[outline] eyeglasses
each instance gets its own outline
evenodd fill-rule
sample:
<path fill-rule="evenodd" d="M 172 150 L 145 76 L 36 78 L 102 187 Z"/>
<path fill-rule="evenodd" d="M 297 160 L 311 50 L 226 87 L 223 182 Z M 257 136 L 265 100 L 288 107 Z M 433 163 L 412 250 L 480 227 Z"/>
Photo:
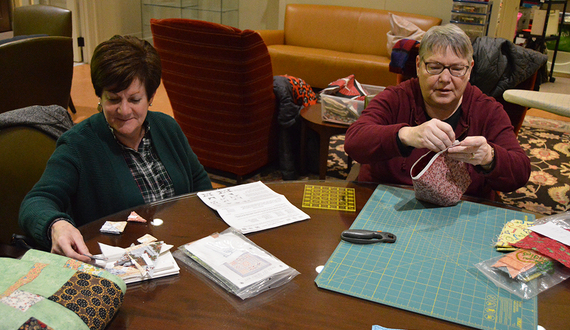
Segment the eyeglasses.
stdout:
<path fill-rule="evenodd" d="M 438 62 L 424 62 L 426 67 L 427 72 L 432 75 L 437 75 L 442 73 L 447 68 L 452 76 L 459 77 L 463 76 L 468 72 L 469 66 L 465 65 L 456 65 L 446 66 Z"/>

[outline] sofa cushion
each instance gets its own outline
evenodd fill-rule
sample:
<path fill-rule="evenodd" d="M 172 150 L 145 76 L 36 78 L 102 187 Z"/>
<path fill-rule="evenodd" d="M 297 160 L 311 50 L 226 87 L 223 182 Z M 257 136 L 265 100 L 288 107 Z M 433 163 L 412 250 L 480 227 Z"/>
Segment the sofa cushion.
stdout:
<path fill-rule="evenodd" d="M 297 4 L 288 4 L 286 8 L 284 30 L 266 30 L 258 31 L 268 47 L 273 67 L 273 75 L 292 75 L 303 79 L 314 88 L 324 88 L 337 79 L 353 74 L 361 83 L 380 86 L 396 85 L 398 77 L 389 71 L 390 54 L 387 49 L 387 33 L 391 30 L 390 13 L 404 18 L 426 32 L 432 26 L 441 24 L 441 18 L 385 10 L 340 6 Z"/>
<path fill-rule="evenodd" d="M 391 30 L 389 12 L 405 18 L 420 28 L 424 30 L 441 22 L 439 18 L 393 11 L 375 9 L 352 7 L 320 5 L 290 5 L 286 8 L 284 31 L 285 29 L 285 44 L 295 46 L 326 49 L 359 54 L 377 55 L 389 57 L 389 52 L 386 47 L 387 41 L 387 32 Z"/>
<path fill-rule="evenodd" d="M 396 74 L 387 75 L 390 61 L 389 57 L 373 55 L 342 52 L 333 50 L 284 45 L 272 45 L 270 50 L 274 72 L 282 72 L 288 75 L 291 68 L 295 68 L 295 76 L 300 77 L 309 77 L 304 79 L 313 87 L 324 88 L 330 83 L 340 78 L 354 74 L 359 81 L 372 84 L 379 83 L 379 78 L 384 78 L 383 83 L 393 86 L 396 82 Z M 318 75 L 314 74 L 318 71 Z"/>

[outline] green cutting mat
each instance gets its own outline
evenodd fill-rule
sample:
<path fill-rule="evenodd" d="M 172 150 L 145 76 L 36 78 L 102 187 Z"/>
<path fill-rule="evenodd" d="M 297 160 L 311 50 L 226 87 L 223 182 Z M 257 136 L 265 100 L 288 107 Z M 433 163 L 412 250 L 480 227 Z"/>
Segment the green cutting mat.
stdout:
<path fill-rule="evenodd" d="M 537 326 L 537 297 L 526 300 L 497 287 L 475 268 L 474 264 L 499 255 L 492 246 L 504 224 L 512 219 L 533 220 L 534 216 L 520 212 L 463 201 L 453 207 L 432 207 L 415 200 L 414 191 L 379 185 L 353 224 L 351 229 L 366 229 L 390 232 L 398 236 L 395 244 L 384 244 L 357 245 L 342 241 L 336 249 L 315 281 L 319 287 L 429 316 L 481 329 L 506 329 L 535 330 Z"/>

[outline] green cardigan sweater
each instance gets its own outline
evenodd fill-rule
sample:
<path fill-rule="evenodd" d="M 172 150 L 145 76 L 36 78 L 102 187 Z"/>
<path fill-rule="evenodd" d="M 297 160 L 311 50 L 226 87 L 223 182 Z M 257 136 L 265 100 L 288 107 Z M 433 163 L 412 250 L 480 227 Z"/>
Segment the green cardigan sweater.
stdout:
<path fill-rule="evenodd" d="M 55 219 L 65 218 L 78 227 L 100 218 L 144 203 L 142 195 L 123 157 L 121 148 L 115 139 L 102 113 L 98 113 L 81 122 L 62 135 L 58 140 L 56 149 L 48 162 L 41 178 L 21 203 L 19 222 L 20 227 L 42 247 L 48 250 L 51 246 L 47 233 L 49 226 Z M 176 195 L 211 189 L 212 185 L 206 172 L 191 149 L 185 136 L 175 120 L 166 114 L 149 111 L 146 119 L 150 125 L 150 132 L 153 146 L 171 178 Z"/>

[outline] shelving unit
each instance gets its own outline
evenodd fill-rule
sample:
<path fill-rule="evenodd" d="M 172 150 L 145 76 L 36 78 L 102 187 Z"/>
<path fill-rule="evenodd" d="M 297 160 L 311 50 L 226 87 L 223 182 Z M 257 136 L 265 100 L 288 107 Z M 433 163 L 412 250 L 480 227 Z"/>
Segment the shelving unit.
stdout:
<path fill-rule="evenodd" d="M 551 66 L 549 74 L 549 81 L 554 83 L 555 79 L 553 76 L 554 68 L 559 45 L 562 30 L 562 26 L 565 25 L 564 19 L 567 7 L 567 0 L 540 0 L 539 5 L 546 4 L 546 14 L 544 23 L 542 31 L 542 34 L 531 34 L 530 37 L 533 38 L 540 38 L 541 42 L 544 43 L 548 41 L 556 41 L 552 59 Z M 547 35 L 548 25 L 551 14 L 552 6 L 552 5 L 556 4 L 563 5 L 562 14 L 562 19 L 558 25 L 557 33 L 553 35 Z M 521 8 L 525 3 L 536 3 L 536 1 L 529 1 L 521 0 L 520 4 Z M 555 18 L 559 20 L 559 17 Z"/>
<path fill-rule="evenodd" d="M 452 9 L 450 22 L 458 26 L 473 40 L 478 37 L 487 35 L 492 7 L 492 2 L 478 1 L 474 1 L 454 0 Z"/>
<path fill-rule="evenodd" d="M 234 27 L 238 27 L 239 23 L 239 0 L 141 0 L 142 32 L 142 37 L 152 43 L 152 37 L 150 27 L 150 18 L 160 19 L 165 18 L 184 18 L 202 20 L 226 25 Z"/>

